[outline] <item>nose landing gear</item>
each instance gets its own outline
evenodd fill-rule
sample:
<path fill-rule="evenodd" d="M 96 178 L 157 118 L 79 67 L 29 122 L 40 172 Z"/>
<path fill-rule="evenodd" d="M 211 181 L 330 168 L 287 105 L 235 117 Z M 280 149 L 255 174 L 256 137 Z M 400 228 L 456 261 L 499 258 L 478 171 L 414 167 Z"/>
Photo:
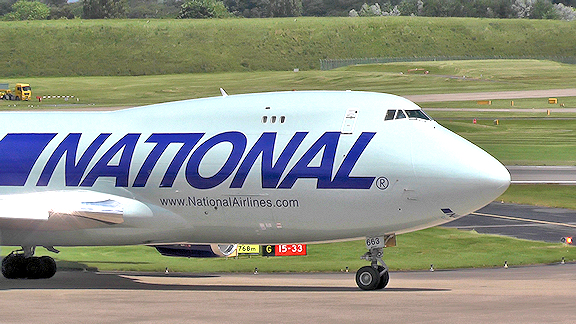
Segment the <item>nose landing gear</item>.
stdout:
<path fill-rule="evenodd" d="M 363 290 L 373 290 L 382 289 L 386 287 L 389 281 L 389 274 L 388 267 L 382 259 L 383 253 L 383 248 L 389 246 L 395 246 L 395 235 L 394 234 L 383 237 L 373 238 L 366 238 L 366 244 L 369 250 L 360 258 L 371 262 L 371 265 L 362 267 L 356 272 L 356 282 L 359 288 Z M 379 261 L 381 265 L 377 265 Z"/>
<path fill-rule="evenodd" d="M 54 259 L 48 256 L 36 257 L 33 256 L 35 251 L 35 246 L 25 246 L 19 251 L 13 251 L 2 260 L 1 270 L 4 277 L 8 279 L 16 279 L 20 278 L 35 279 L 42 279 L 51 278 L 56 272 L 57 268 Z"/>

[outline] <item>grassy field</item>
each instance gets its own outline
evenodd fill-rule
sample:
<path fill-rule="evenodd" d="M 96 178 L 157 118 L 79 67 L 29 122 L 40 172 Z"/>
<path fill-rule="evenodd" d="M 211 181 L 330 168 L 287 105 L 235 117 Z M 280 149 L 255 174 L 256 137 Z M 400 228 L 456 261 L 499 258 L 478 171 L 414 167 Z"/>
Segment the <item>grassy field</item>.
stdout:
<path fill-rule="evenodd" d="M 325 271 L 329 272 L 345 270 L 347 266 L 351 272 L 367 264 L 359 258 L 365 251 L 364 241 L 360 240 L 338 243 L 308 245 L 308 255 L 299 257 L 251 257 L 204 259 L 165 257 L 160 255 L 154 248 L 142 246 L 120 247 L 62 247 L 59 255 L 46 252 L 42 247 L 37 250 L 37 255 L 52 255 L 57 261 L 58 267 L 70 269 L 141 271 L 164 271 L 166 267 L 171 271 L 186 272 L 251 272 L 256 268 L 263 272 L 308 272 Z M 501 267 L 506 260 L 509 265 L 544 264 L 559 262 L 563 256 L 567 262 L 576 261 L 576 248 L 564 245 L 513 239 L 499 236 L 479 234 L 473 231 L 461 231 L 453 229 L 433 228 L 426 230 L 400 235 L 398 239 L 399 246 L 386 249 L 384 258 L 388 266 L 393 270 L 414 270 L 429 269 L 431 264 L 440 269 L 479 267 Z M 11 250 L 6 247 L 2 249 L 4 255 Z"/>
<path fill-rule="evenodd" d="M 443 125 L 476 144 L 490 153 L 506 165 L 576 165 L 576 124 L 575 120 L 537 120 L 515 119 L 511 120 L 504 120 L 497 126 L 490 120 L 480 120 L 477 124 L 473 124 L 472 120 L 466 121 L 440 121 Z"/>
<path fill-rule="evenodd" d="M 552 20 L 401 17 L 344 18 L 300 18 L 200 20 L 75 20 L 0 22 L 0 38 L 3 42 L 0 48 L 1 66 L 0 77 L 53 76 L 138 75 L 156 75 L 206 72 L 282 71 L 319 69 L 319 60 L 330 58 L 455 56 L 481 57 L 574 56 L 576 48 L 576 23 Z"/>
<path fill-rule="evenodd" d="M 576 200 L 573 198 L 576 197 L 576 186 L 556 185 L 513 185 L 497 200 L 503 200 L 504 202 L 522 204 L 564 208 L 575 209 L 576 211 Z"/>
<path fill-rule="evenodd" d="M 571 88 L 576 82 L 576 65 L 565 64 L 549 61 L 527 60 L 484 60 L 479 61 L 422 62 L 400 63 L 348 67 L 329 71 L 212 73 L 152 75 L 145 76 L 43 77 L 6 77 L 1 80 L 8 83 L 25 82 L 32 84 L 34 96 L 55 95 L 73 95 L 81 99 L 79 103 L 100 106 L 130 106 L 177 100 L 220 95 L 218 88 L 222 87 L 230 94 L 287 90 L 356 90 L 382 92 L 400 95 L 439 93 L 479 92 L 513 90 L 535 90 L 565 88 Z M 526 109 L 547 106 L 545 99 L 515 100 L 515 106 Z M 427 75 L 406 74 L 407 69 L 418 68 L 434 71 Z M 422 107 L 453 107 L 462 103 L 425 103 Z M 509 107 L 509 101 L 495 101 L 493 106 L 483 106 L 479 108 Z M 565 107 L 576 107 L 576 99 L 561 99 L 559 103 L 565 103 Z M 0 107 L 6 109 L 15 102 L 0 102 Z M 66 104 L 62 101 L 52 100 L 44 103 Z M 26 108 L 31 103 L 20 103 L 19 106 Z M 467 79 L 455 78 L 466 74 Z M 464 107 L 468 107 L 473 103 L 466 103 Z"/>
<path fill-rule="evenodd" d="M 349 66 L 338 70 L 384 76 L 390 77 L 391 92 L 399 95 L 416 94 L 451 93 L 501 91 L 550 89 L 571 88 L 576 80 L 576 65 L 566 64 L 544 60 L 464 60 L 460 61 L 415 62 Z M 428 70 L 430 74 L 416 73 L 409 73 L 411 69 Z"/>
<path fill-rule="evenodd" d="M 518 117 L 522 116 L 529 117 L 545 117 L 545 115 L 540 112 L 534 112 L 533 109 L 549 109 L 574 108 L 576 107 L 576 97 L 563 97 L 555 98 L 558 100 L 557 104 L 550 104 L 548 101 L 548 97 L 544 98 L 507 99 L 501 99 L 491 100 L 491 105 L 479 104 L 478 101 L 463 101 L 441 102 L 427 102 L 419 103 L 420 106 L 426 109 L 433 108 L 445 108 L 468 109 L 472 110 L 477 109 L 488 110 L 490 114 L 501 113 L 502 118 L 511 117 Z M 513 112 L 501 110 L 509 110 L 512 109 L 523 109 L 522 115 L 517 115 Z M 454 114 L 449 111 L 445 117 L 450 117 L 449 114 Z M 554 117 L 553 112 L 550 116 Z"/>

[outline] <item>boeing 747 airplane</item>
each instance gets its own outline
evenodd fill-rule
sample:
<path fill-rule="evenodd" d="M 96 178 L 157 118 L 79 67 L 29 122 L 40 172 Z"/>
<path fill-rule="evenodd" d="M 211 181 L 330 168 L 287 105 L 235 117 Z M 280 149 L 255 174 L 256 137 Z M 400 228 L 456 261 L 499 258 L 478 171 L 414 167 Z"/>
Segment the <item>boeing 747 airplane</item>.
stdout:
<path fill-rule="evenodd" d="M 382 259 L 384 246 L 394 245 L 395 235 L 439 225 L 479 209 L 501 195 L 510 184 L 510 174 L 496 159 L 464 139 L 444 128 L 425 114 L 418 106 L 403 98 L 387 94 L 345 91 L 305 91 L 234 95 L 166 103 L 109 112 L 4 112 L 0 113 L 0 232 L 1 244 L 23 246 L 2 259 L 2 273 L 7 278 L 50 278 L 56 271 L 56 264 L 51 257 L 34 257 L 35 247 L 42 246 L 57 253 L 55 246 L 94 246 L 179 243 L 212 244 L 250 243 L 255 244 L 296 243 L 366 238 L 367 252 L 362 257 L 371 263 L 357 271 L 356 282 L 362 290 L 384 289 L 389 279 L 388 268 Z"/>

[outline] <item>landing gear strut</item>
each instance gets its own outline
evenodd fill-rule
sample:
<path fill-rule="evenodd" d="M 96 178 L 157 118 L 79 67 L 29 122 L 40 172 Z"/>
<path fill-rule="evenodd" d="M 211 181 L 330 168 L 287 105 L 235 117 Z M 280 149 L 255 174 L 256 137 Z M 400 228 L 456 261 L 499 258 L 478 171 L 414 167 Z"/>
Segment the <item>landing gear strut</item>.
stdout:
<path fill-rule="evenodd" d="M 382 259 L 384 247 L 395 245 L 395 236 L 394 234 L 385 237 L 371 238 L 366 238 L 366 244 L 369 249 L 361 258 L 371 262 L 371 265 L 362 267 L 356 272 L 356 282 L 359 288 L 363 290 L 373 290 L 382 289 L 386 287 L 389 281 L 389 274 L 388 267 Z M 381 265 L 377 265 L 379 261 Z"/>
<path fill-rule="evenodd" d="M 24 246 L 21 250 L 12 252 L 2 260 L 2 273 L 6 279 L 12 279 L 24 278 L 33 279 L 40 279 L 51 278 L 56 272 L 57 268 L 54 259 L 48 256 L 36 257 L 33 256 L 35 251 L 35 246 Z"/>

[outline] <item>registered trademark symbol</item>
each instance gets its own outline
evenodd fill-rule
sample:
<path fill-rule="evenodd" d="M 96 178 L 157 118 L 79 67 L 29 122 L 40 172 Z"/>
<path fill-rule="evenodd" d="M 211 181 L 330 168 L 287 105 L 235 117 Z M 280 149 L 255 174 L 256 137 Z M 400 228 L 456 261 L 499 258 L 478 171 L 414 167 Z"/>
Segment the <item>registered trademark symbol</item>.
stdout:
<path fill-rule="evenodd" d="M 389 182 L 387 178 L 383 177 L 380 177 L 376 179 L 376 185 L 378 189 L 383 190 L 387 189 L 389 185 Z"/>

